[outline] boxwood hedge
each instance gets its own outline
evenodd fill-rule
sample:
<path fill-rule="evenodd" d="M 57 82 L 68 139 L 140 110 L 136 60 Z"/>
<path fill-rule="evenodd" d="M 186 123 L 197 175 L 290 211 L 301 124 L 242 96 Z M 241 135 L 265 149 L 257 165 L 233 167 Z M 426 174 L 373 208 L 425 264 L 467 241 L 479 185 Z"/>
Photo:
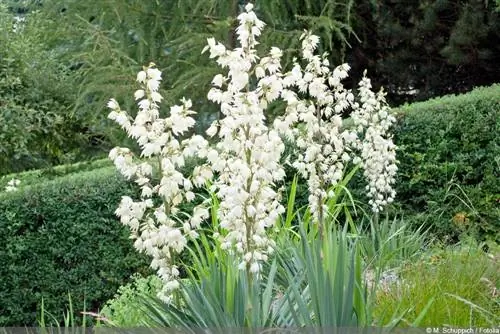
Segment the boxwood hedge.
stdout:
<path fill-rule="evenodd" d="M 53 166 L 46 168 L 27 171 L 20 173 L 7 174 L 0 177 L 0 192 L 4 189 L 8 182 L 14 178 L 21 181 L 20 187 L 50 180 L 66 175 L 85 171 L 89 171 L 101 168 L 114 166 L 111 160 L 106 158 L 104 159 L 84 161 L 72 164 Z"/>
<path fill-rule="evenodd" d="M 149 274 L 148 265 L 150 261 L 133 249 L 128 229 L 120 225 L 114 213 L 122 195 L 135 196 L 136 187 L 116 174 L 114 166 L 58 177 L 52 180 L 35 182 L 14 192 L 0 194 L 0 278 L 0 326 L 36 325 L 36 315 L 43 297 L 44 309 L 60 319 L 68 304 L 68 294 L 70 292 L 74 310 L 83 310 L 84 302 L 87 310 L 95 311 L 117 292 L 118 287 L 127 283 L 130 276 L 136 272 Z"/>
<path fill-rule="evenodd" d="M 394 140 L 398 146 L 399 176 L 397 183 L 397 202 L 401 204 L 408 217 L 414 219 L 418 223 L 427 223 L 437 234 L 452 240 L 456 238 L 463 232 L 474 233 L 480 239 L 486 238 L 499 240 L 500 232 L 500 85 L 478 88 L 469 93 L 456 96 L 447 96 L 404 106 L 395 110 L 399 120 L 394 130 Z"/>

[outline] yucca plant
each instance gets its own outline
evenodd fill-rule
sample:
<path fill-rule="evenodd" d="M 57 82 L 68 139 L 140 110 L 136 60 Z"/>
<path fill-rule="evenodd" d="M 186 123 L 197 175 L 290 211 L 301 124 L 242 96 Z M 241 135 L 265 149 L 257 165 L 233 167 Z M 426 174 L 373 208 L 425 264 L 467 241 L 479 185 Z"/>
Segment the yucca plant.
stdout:
<path fill-rule="evenodd" d="M 150 298 L 143 298 L 144 306 L 148 315 L 143 324 L 152 327 L 177 327 L 185 329 L 196 328 L 270 327 L 276 324 L 275 317 L 272 311 L 273 300 L 276 288 L 274 279 L 277 271 L 277 264 L 275 260 L 259 277 L 250 276 L 248 272 L 238 269 L 235 257 L 223 252 L 209 250 L 207 237 L 202 237 L 202 243 L 196 245 L 191 251 L 196 254 L 193 266 L 188 271 L 188 278 L 182 281 L 181 287 L 170 304 L 165 303 L 158 299 Z"/>
<path fill-rule="evenodd" d="M 410 222 L 406 221 L 403 217 L 390 217 L 387 215 L 382 219 L 374 219 L 367 217 L 370 223 L 366 229 L 358 228 L 361 232 L 359 235 L 362 247 L 363 255 L 370 267 L 384 268 L 397 266 L 414 258 L 420 254 L 430 242 L 427 228 L 426 230 L 423 225 L 415 230 L 410 227 Z"/>
<path fill-rule="evenodd" d="M 218 247 L 212 236 L 217 224 L 217 200 L 213 197 L 212 216 L 212 226 L 193 243 L 190 251 L 193 263 L 187 267 L 188 278 L 183 280 L 180 289 L 171 303 L 167 304 L 158 299 L 147 297 L 142 298 L 147 317 L 142 324 L 152 327 L 173 327 L 187 329 L 197 328 L 274 327 L 322 327 L 367 325 L 370 321 L 366 300 L 367 295 L 362 280 L 362 259 L 360 250 L 356 240 L 348 237 L 346 228 L 340 231 L 330 222 L 337 218 L 329 215 L 328 228 L 324 228 L 322 238 L 318 238 L 318 225 L 310 223 L 311 216 L 307 210 L 299 220 L 300 212 L 293 209 L 297 182 L 295 178 L 289 195 L 287 215 L 279 223 L 274 236 L 279 246 L 271 261 L 264 265 L 259 276 L 253 275 L 247 271 L 239 269 L 236 257 Z"/>
<path fill-rule="evenodd" d="M 192 260 L 192 264 L 186 266 L 187 278 L 182 280 L 181 287 L 174 296 L 173 302 L 167 304 L 159 299 L 142 296 L 143 306 L 148 315 L 142 324 L 149 327 L 174 327 L 186 329 L 200 328 L 269 327 L 275 325 L 276 321 L 272 311 L 272 307 L 276 289 L 275 280 L 277 269 L 276 259 L 270 265 L 264 266 L 260 276 L 251 275 L 247 270 L 238 269 L 237 258 L 226 251 L 222 250 L 213 237 L 218 224 L 217 219 L 218 201 L 214 195 L 212 201 L 212 226 L 203 232 L 198 240 L 194 240 L 189 250 Z"/>

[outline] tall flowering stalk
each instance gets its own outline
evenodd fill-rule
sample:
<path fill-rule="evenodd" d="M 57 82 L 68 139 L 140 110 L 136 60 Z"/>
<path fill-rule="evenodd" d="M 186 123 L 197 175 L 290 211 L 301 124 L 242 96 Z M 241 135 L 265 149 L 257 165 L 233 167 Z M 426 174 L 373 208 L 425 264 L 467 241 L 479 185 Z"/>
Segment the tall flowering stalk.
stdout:
<path fill-rule="evenodd" d="M 274 121 L 274 125 L 283 134 L 295 141 L 299 157 L 292 164 L 307 181 L 309 190 L 309 208 L 318 223 L 321 231 L 327 209 L 324 203 L 335 194 L 328 190 L 343 178 L 345 167 L 348 162 L 361 163 L 366 177 L 369 183 L 367 189 L 373 211 L 377 212 L 385 205 L 392 202 L 395 193 L 392 187 L 397 169 L 395 157 L 395 146 L 388 132 L 395 119 L 391 116 L 383 92 L 376 94 L 371 91 L 370 80 L 365 76 L 359 84 L 358 102 L 352 91 L 344 88 L 341 81 L 348 77 L 349 65 L 344 63 L 331 71 L 326 53 L 320 56 L 315 54 L 319 38 L 307 32 L 302 35 L 302 56 L 303 68 L 297 60 L 293 68 L 283 79 L 283 86 L 288 88 L 285 94 L 287 103 L 286 114 Z M 341 115 L 346 111 L 351 111 L 355 126 L 355 130 L 344 127 Z M 294 87 L 298 90 L 297 94 L 289 90 Z"/>
<path fill-rule="evenodd" d="M 221 111 L 224 116 L 220 122 L 214 122 L 207 132 L 212 136 L 218 133 L 219 141 L 214 152 L 208 159 L 213 171 L 220 175 L 211 188 L 216 192 L 221 201 L 218 214 L 220 226 L 225 232 L 221 239 L 223 249 L 235 249 L 242 257 L 240 268 L 248 267 L 252 273 L 258 272 L 262 261 L 266 261 L 275 244 L 267 235 L 266 230 L 274 225 L 278 217 L 285 210 L 279 201 L 279 194 L 274 188 L 274 183 L 283 179 L 285 175 L 284 168 L 280 164 L 280 158 L 284 150 L 284 144 L 277 131 L 266 127 L 264 111 L 268 104 L 279 97 L 282 89 L 280 60 L 282 53 L 278 48 L 272 48 L 269 56 L 259 60 L 255 48 L 264 23 L 258 19 L 252 10 L 253 6 L 249 4 L 238 18 L 240 24 L 236 31 L 241 47 L 229 51 L 221 44 L 209 39 L 207 48 L 211 58 L 216 58 L 218 64 L 228 69 L 227 75 L 218 74 L 213 80 L 213 87 L 208 94 L 209 99 L 221 105 Z M 256 84 L 251 84 L 252 75 L 256 80 Z"/>
<path fill-rule="evenodd" d="M 354 99 L 353 94 L 345 89 L 341 83 L 342 79 L 346 78 L 349 68 L 347 64 L 340 65 L 331 72 L 326 53 L 321 56 L 314 54 L 319 38 L 306 32 L 301 36 L 302 42 L 302 56 L 303 68 L 297 60 L 292 70 L 284 78 L 285 86 L 297 88 L 299 94 L 287 99 L 288 104 L 285 116 L 275 121 L 275 126 L 283 131 L 286 135 L 294 140 L 298 149 L 298 160 L 291 163 L 307 181 L 309 190 L 309 207 L 317 221 L 321 222 L 320 229 L 326 212 L 324 205 L 326 199 L 333 194 L 327 192 L 330 187 L 336 185 L 342 178 L 346 161 L 350 161 L 349 148 L 345 146 L 342 137 L 342 121 L 341 114 L 350 106 Z"/>
<path fill-rule="evenodd" d="M 371 82 L 366 76 L 366 71 L 365 75 L 359 84 L 359 88 L 360 104 L 357 103 L 353 105 L 354 111 L 352 114 L 357 133 L 365 139 L 361 142 L 355 140 L 353 144 L 360 152 L 361 160 L 364 173 L 369 185 L 366 186 L 367 194 L 370 198 L 369 204 L 371 205 L 373 211 L 377 213 L 386 205 L 393 202 L 395 195 L 394 185 L 397 170 L 396 159 L 396 148 L 389 133 L 389 129 L 396 120 L 390 113 L 390 109 L 385 100 L 385 96 L 383 90 L 376 94 L 371 90 Z"/>
<path fill-rule="evenodd" d="M 195 135 L 187 139 L 181 139 L 195 124 L 190 100 L 183 99 L 181 105 L 172 106 L 167 117 L 162 118 L 160 112 L 161 96 L 158 89 L 163 75 L 152 63 L 137 75 L 137 81 L 141 87 L 134 95 L 139 109 L 135 117 L 122 110 L 115 99 L 109 101 L 109 118 L 117 122 L 139 145 L 142 154 L 136 158 L 129 148 L 115 148 L 109 153 L 118 170 L 126 177 L 134 180 L 142 189 L 140 201 L 124 196 L 116 212 L 122 223 L 130 227 L 135 247 L 153 258 L 151 265 L 164 281 L 163 296 L 167 298 L 178 285 L 179 270 L 174 257 L 186 248 L 189 238 L 196 238 L 202 221 L 208 217 L 207 202 L 198 205 L 189 213 L 179 211 L 179 204 L 195 199 L 194 187 L 204 187 L 210 180 L 210 191 L 219 198 L 217 237 L 222 249 L 237 255 L 239 268 L 257 274 L 275 247 L 275 241 L 269 238 L 267 232 L 285 210 L 280 203 L 280 192 L 275 185 L 284 178 L 285 172 L 280 160 L 284 150 L 283 135 L 294 141 L 298 151 L 298 160 L 291 163 L 308 181 L 310 210 L 321 228 L 327 211 L 324 204 L 334 194 L 327 190 L 342 179 L 346 164 L 350 161 L 362 164 L 369 182 L 368 193 L 375 212 L 394 198 L 395 147 L 387 132 L 394 119 L 388 112 L 383 93 L 376 94 L 371 91 L 370 82 L 365 76 L 359 86 L 358 103 L 353 92 L 344 88 L 341 81 L 348 76 L 349 65 L 343 64 L 331 70 L 326 54 L 319 56 L 314 53 L 320 38 L 307 32 L 302 35 L 302 55 L 289 72 L 283 74 L 281 63 L 282 51 L 274 46 L 265 57 L 259 58 L 256 51 L 257 40 L 265 24 L 256 17 L 250 3 L 238 17 L 239 25 L 236 32 L 240 47 L 230 50 L 212 38 L 208 39 L 208 46 L 204 49 L 226 72 L 213 77 L 208 99 L 218 104 L 223 118 L 212 123 L 206 134 L 220 139 L 212 148 L 203 137 Z M 268 127 L 265 112 L 268 104 L 278 99 L 286 103 L 286 112 Z M 188 158 L 195 156 L 205 161 L 194 168 L 192 175 L 183 175 L 180 171 Z M 347 110 L 351 110 L 355 128 L 345 128 L 341 116 Z"/>
<path fill-rule="evenodd" d="M 112 98 L 107 105 L 111 110 L 109 118 L 117 122 L 140 146 L 142 159 L 135 163 L 132 151 L 127 148 L 114 148 L 109 155 L 117 168 L 126 178 L 133 178 L 142 190 L 140 202 L 127 196 L 123 197 L 116 212 L 123 224 L 128 226 L 131 230 L 135 248 L 152 257 L 151 267 L 156 270 L 165 283 L 162 295 L 167 298 L 172 290 L 178 286 L 179 271 L 173 260 L 176 254 L 181 253 L 187 244 L 187 237 L 196 237 L 196 231 L 203 219 L 208 218 L 208 210 L 202 205 L 196 207 L 188 220 L 179 213 L 179 205 L 184 201 L 192 201 L 195 197 L 192 186 L 204 186 L 206 181 L 213 177 L 209 169 L 197 168 L 191 177 L 186 177 L 178 170 L 185 165 L 185 160 L 194 155 L 204 157 L 208 152 L 208 144 L 202 136 L 195 136 L 179 142 L 179 138 L 196 123 L 191 116 L 195 114 L 191 109 L 191 101 L 183 99 L 181 104 L 170 107 L 169 117 L 164 118 L 160 117 L 160 103 L 163 99 L 158 91 L 161 79 L 161 72 L 151 63 L 147 68 L 137 74 L 137 81 L 142 87 L 134 93 L 139 110 L 134 119 L 121 109 L 117 101 Z"/>

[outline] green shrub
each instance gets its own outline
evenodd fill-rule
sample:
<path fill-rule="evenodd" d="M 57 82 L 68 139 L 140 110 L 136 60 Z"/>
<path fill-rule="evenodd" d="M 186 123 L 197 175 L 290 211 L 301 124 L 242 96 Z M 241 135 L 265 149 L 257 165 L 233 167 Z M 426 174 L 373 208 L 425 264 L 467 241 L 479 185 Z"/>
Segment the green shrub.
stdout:
<path fill-rule="evenodd" d="M 96 312 L 108 299 L 112 298 L 119 286 L 125 284 L 131 275 L 136 272 L 149 273 L 147 268 L 149 260 L 135 251 L 129 238 L 129 231 L 119 223 L 114 213 L 122 195 L 134 196 L 133 185 L 121 179 L 112 167 L 69 175 L 23 187 L 13 192 L 0 194 L 0 273 L 0 326 L 35 325 L 37 311 L 43 298 L 45 311 L 55 314 L 62 314 L 67 306 L 67 295 L 71 293 L 74 310 L 83 310 L 83 304 L 85 299 L 86 310 Z"/>
<path fill-rule="evenodd" d="M 413 219 L 419 224 L 425 222 L 437 233 L 442 236 L 447 235 L 455 240 L 462 232 L 473 232 L 480 238 L 488 237 L 498 239 L 500 235 L 500 136 L 500 84 L 485 88 L 479 88 L 467 94 L 456 96 L 447 96 L 405 106 L 397 109 L 398 121 L 394 132 L 395 142 L 399 147 L 399 177 L 396 183 L 397 201 L 407 213 L 413 213 Z"/>
<path fill-rule="evenodd" d="M 113 165 L 112 161 L 106 158 L 107 159 L 103 159 L 88 161 L 83 161 L 78 163 L 62 165 L 40 169 L 14 174 L 8 174 L 0 177 L 0 193 L 4 189 L 8 182 L 13 179 L 17 179 L 21 181 L 19 187 L 20 188 L 37 183 L 43 182 L 74 173 L 89 171 L 105 167 L 109 167 Z"/>
<path fill-rule="evenodd" d="M 142 325 L 141 320 L 146 317 L 143 310 L 140 296 L 147 296 L 151 298 L 155 297 L 162 287 L 162 283 L 159 277 L 155 275 L 144 277 L 135 274 L 132 282 L 120 287 L 114 297 L 114 298 L 108 301 L 100 313 L 106 320 L 104 321 L 104 325 L 111 324 L 123 328 L 139 327 Z"/>
<path fill-rule="evenodd" d="M 9 1 L 0 3 L 0 98 L 0 175 L 79 161 L 98 156 L 103 157 L 110 148 L 113 139 L 115 144 L 121 137 L 114 138 L 105 114 L 100 112 L 104 109 L 104 103 L 96 101 L 89 94 L 76 108 L 76 100 L 87 87 L 81 84 L 86 79 L 79 68 L 83 65 L 82 58 L 91 57 L 97 51 L 83 52 L 86 46 L 82 39 L 87 39 L 86 35 L 77 33 L 78 28 L 73 16 L 71 27 L 66 24 L 70 17 L 59 11 L 50 13 L 50 5 L 39 6 L 32 1 Z M 99 90 L 107 91 L 110 85 Z"/>

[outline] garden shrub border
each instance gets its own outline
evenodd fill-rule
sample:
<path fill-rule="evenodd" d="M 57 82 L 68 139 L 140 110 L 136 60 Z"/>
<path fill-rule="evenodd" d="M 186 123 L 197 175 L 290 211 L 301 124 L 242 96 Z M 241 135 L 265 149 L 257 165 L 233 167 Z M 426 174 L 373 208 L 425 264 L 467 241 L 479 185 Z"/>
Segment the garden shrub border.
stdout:
<path fill-rule="evenodd" d="M 136 196 L 133 186 L 116 173 L 114 167 L 106 167 L 59 177 L 52 180 L 35 182 L 12 192 L 0 192 L 0 242 L 3 246 L 0 250 L 0 301 L 0 326 L 36 326 L 36 316 L 43 298 L 45 311 L 60 319 L 67 306 L 69 292 L 75 310 L 87 310 L 98 311 L 134 273 L 150 274 L 149 259 L 135 251 L 127 229 L 120 224 L 114 213 L 122 195 Z M 35 172 L 28 175 L 39 175 Z"/>

